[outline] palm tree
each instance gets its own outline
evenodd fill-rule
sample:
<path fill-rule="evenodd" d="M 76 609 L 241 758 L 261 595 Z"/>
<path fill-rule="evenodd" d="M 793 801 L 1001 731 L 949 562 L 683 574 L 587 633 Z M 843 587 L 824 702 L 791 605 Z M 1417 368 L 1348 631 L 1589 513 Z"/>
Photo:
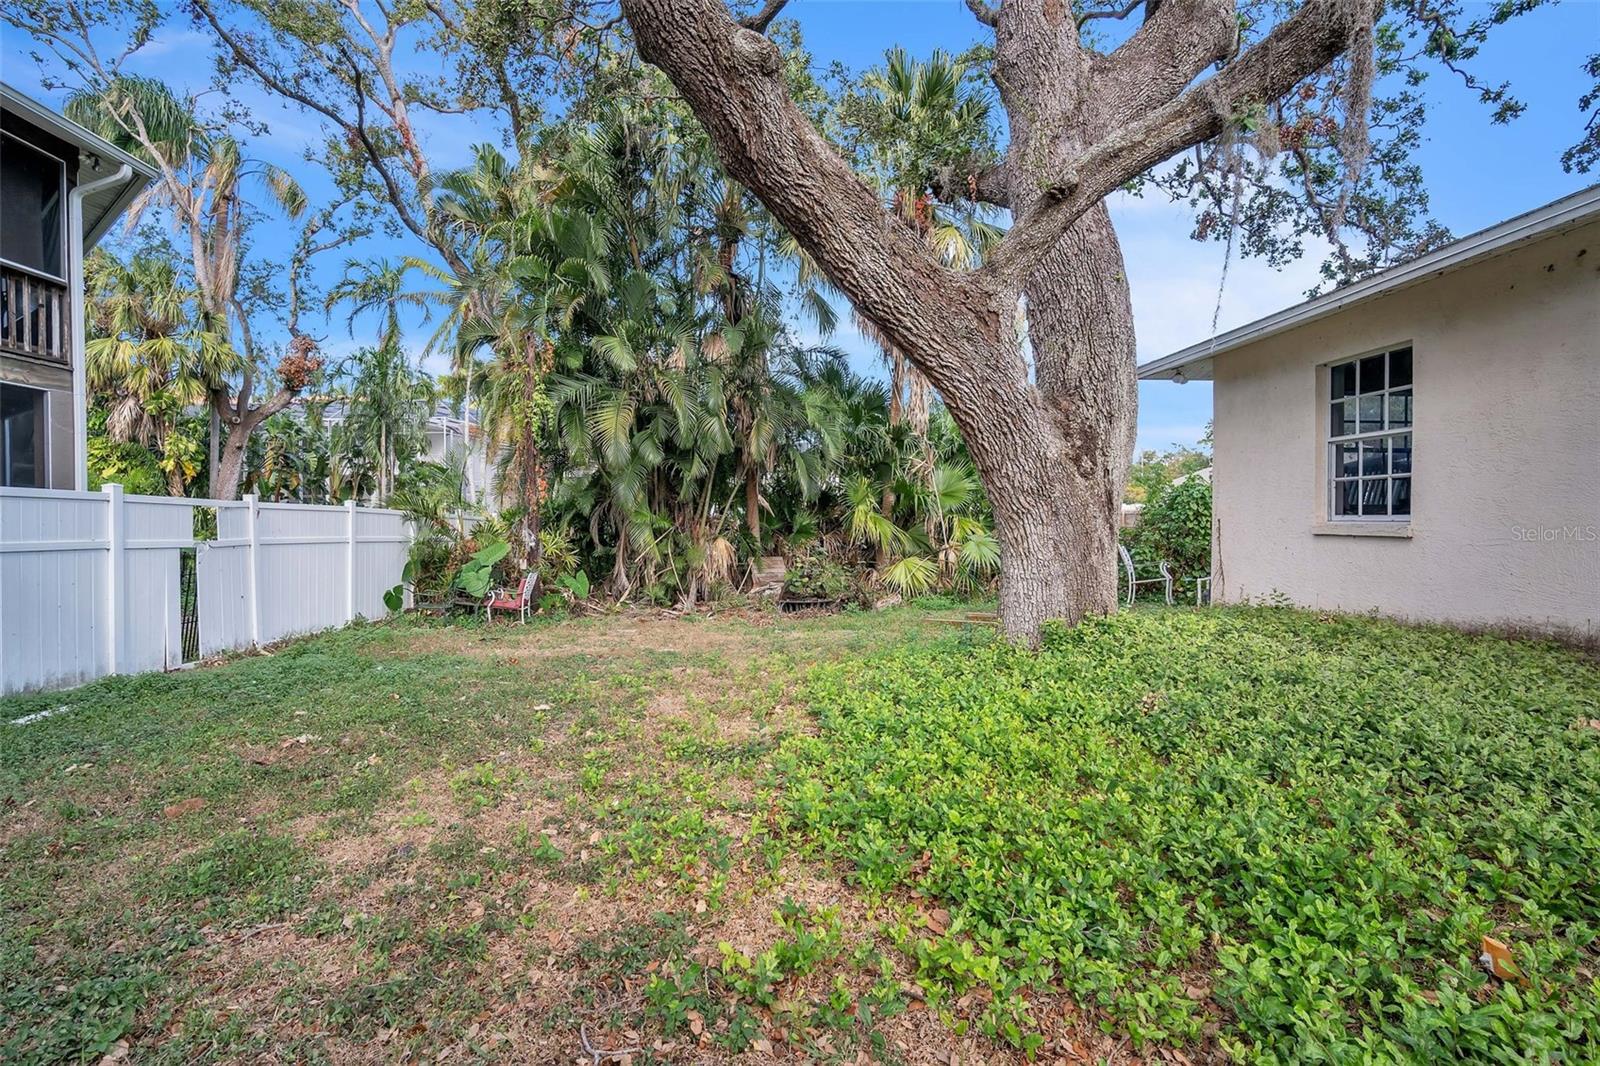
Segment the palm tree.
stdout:
<path fill-rule="evenodd" d="M 844 451 L 845 421 L 842 403 L 822 376 L 820 367 L 842 357 L 830 349 L 803 349 L 794 344 L 769 307 L 763 307 L 724 332 L 730 339 L 731 372 L 725 390 L 729 398 L 739 469 L 744 484 L 746 526 L 756 550 L 762 545 L 761 481 L 785 457 L 791 465 L 791 482 L 805 503 L 814 499 Z"/>
<path fill-rule="evenodd" d="M 512 167 L 496 149 L 487 145 L 477 148 L 473 167 L 441 177 L 438 210 L 471 249 L 466 274 L 454 274 L 430 266 L 426 270 L 446 287 L 431 297 L 449 308 L 437 337 L 450 333 L 458 365 L 465 365 L 470 379 L 477 366 L 476 352 L 488 351 L 493 358 L 485 373 L 483 412 L 487 436 L 501 451 L 502 484 L 525 513 L 520 526 L 525 566 L 536 567 L 540 550 L 539 523 L 547 482 L 543 441 L 551 408 L 547 386 L 555 365 L 557 341 L 569 333 L 579 312 L 609 288 L 607 236 L 591 214 L 550 195 L 553 173 L 533 166 Z"/>
<path fill-rule="evenodd" d="M 152 254 L 138 254 L 125 263 L 98 252 L 87 266 L 91 337 L 86 343 L 86 376 L 91 389 L 109 405 L 107 431 L 115 441 L 138 441 L 159 451 L 170 495 L 185 496 L 187 481 L 197 473 L 193 456 L 187 455 L 175 432 L 185 407 L 201 402 L 212 387 L 240 365 L 237 355 L 201 309 L 196 292 L 182 284 L 170 259 Z"/>
<path fill-rule="evenodd" d="M 405 285 L 410 266 L 404 261 L 397 263 L 379 258 L 363 260 L 347 259 L 342 277 L 329 291 L 324 302 L 327 312 L 343 302 L 351 307 L 346 326 L 353 338 L 356 318 L 373 310 L 381 313 L 381 323 L 378 341 L 380 347 L 398 343 L 401 330 L 400 307 L 408 305 L 426 310 L 429 302 L 425 294 L 406 291 Z"/>
<path fill-rule="evenodd" d="M 359 448 L 370 460 L 375 473 L 375 495 L 382 502 L 393 492 L 402 459 L 409 459 L 421 453 L 425 444 L 425 425 L 433 407 L 434 393 L 431 381 L 411 365 L 391 332 L 385 334 L 392 340 L 377 347 L 359 349 L 342 370 L 348 381 L 344 389 L 346 442 Z"/>

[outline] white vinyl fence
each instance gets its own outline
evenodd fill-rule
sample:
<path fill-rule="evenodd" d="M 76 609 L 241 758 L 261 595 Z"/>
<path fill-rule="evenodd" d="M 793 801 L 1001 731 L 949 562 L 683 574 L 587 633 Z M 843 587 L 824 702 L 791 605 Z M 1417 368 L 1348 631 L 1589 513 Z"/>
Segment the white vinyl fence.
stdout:
<path fill-rule="evenodd" d="M 196 658 L 344 625 L 358 617 L 383 617 L 383 591 L 399 584 L 411 536 L 400 512 L 356 507 L 261 503 L 252 497 L 232 502 L 124 495 L 120 486 L 108 485 L 102 493 L 0 488 L 0 694 L 77 685 L 107 674 L 172 669 Z M 195 510 L 216 509 L 216 540 L 195 540 Z"/>

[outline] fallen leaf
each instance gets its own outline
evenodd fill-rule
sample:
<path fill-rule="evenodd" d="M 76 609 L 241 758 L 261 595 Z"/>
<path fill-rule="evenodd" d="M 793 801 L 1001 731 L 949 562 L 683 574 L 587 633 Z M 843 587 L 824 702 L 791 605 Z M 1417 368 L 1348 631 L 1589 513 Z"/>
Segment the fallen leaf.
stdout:
<path fill-rule="evenodd" d="M 1480 965 L 1490 974 L 1501 979 L 1517 978 L 1521 976 L 1520 970 L 1513 961 L 1511 950 L 1506 944 L 1492 937 L 1484 936 L 1481 943 Z"/>

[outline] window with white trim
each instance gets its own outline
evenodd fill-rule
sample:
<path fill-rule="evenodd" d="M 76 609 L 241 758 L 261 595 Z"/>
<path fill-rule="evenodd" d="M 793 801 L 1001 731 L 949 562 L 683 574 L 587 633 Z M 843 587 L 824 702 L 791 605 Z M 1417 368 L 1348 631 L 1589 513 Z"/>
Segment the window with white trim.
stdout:
<path fill-rule="evenodd" d="M 1329 452 L 1330 518 L 1337 521 L 1408 521 L 1412 512 L 1413 422 L 1412 349 L 1409 345 L 1336 364 L 1329 367 Z"/>

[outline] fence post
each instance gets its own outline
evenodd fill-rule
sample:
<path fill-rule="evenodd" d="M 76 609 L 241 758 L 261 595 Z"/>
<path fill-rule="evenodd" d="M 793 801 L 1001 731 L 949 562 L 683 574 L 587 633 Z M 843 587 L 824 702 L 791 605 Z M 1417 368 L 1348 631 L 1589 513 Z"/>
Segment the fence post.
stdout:
<path fill-rule="evenodd" d="M 258 527 L 259 509 L 259 495 L 251 492 L 243 497 L 246 507 L 247 537 L 249 556 L 247 578 L 250 606 L 250 629 L 252 644 L 259 646 L 261 642 L 261 612 L 259 600 L 259 531 Z"/>
<path fill-rule="evenodd" d="M 357 547 L 357 503 L 352 499 L 345 502 L 347 518 L 347 561 L 346 618 L 347 624 L 354 621 L 356 617 Z"/>
<path fill-rule="evenodd" d="M 117 674 L 125 662 L 126 629 L 125 624 L 126 546 L 125 503 L 123 486 L 115 483 L 103 485 L 108 507 L 107 530 L 107 638 L 108 674 Z"/>

